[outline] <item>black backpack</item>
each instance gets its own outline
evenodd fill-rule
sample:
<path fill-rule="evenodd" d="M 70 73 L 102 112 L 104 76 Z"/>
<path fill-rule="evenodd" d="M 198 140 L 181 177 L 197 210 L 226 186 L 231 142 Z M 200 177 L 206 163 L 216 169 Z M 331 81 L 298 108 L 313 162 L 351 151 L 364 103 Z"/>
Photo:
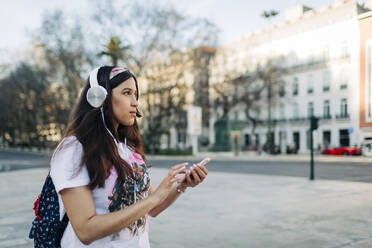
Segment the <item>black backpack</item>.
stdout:
<path fill-rule="evenodd" d="M 68 218 L 66 213 L 61 221 L 60 222 L 59 206 L 58 195 L 51 177 L 49 173 L 42 188 L 41 193 L 36 200 L 34 204 L 34 209 L 36 217 L 32 223 L 32 227 L 29 234 L 29 238 L 34 240 L 34 248 L 60 248 L 60 243 L 64 232 L 68 224 Z"/>

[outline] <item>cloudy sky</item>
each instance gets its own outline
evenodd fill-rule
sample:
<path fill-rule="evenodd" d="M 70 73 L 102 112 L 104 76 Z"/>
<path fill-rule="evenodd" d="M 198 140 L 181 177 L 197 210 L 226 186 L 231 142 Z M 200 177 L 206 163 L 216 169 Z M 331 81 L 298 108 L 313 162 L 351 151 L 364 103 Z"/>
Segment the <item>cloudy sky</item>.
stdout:
<path fill-rule="evenodd" d="M 277 18 L 277 22 L 284 17 L 284 11 L 289 7 L 301 4 L 314 8 L 318 8 L 333 2 L 333 0 L 260 0 L 258 1 L 242 0 L 161 0 L 159 1 L 168 2 L 183 11 L 193 16 L 203 17 L 207 18 L 219 26 L 221 33 L 220 41 L 224 43 L 235 39 L 242 35 L 255 31 L 268 24 L 260 15 L 264 10 L 274 9 L 281 13 Z M 27 33 L 40 25 L 43 12 L 52 10 L 56 8 L 60 8 L 71 14 L 78 15 L 88 16 L 92 10 L 90 7 L 91 0 L 13 0 L 11 1 L 4 1 L 0 9 L 0 28 L 1 32 L 0 45 L 0 49 L 5 50 L 13 50 L 27 47 L 29 42 Z"/>
<path fill-rule="evenodd" d="M 267 20 L 265 20 L 259 15 L 265 10 L 275 9 L 281 13 L 273 22 L 277 22 L 283 19 L 285 10 L 293 6 L 302 4 L 314 8 L 319 8 L 334 2 L 336 0 L 258 0 L 260 1 L 243 0 L 156 0 L 165 2 L 170 4 L 190 15 L 198 17 L 203 17 L 207 18 L 218 26 L 220 30 L 220 44 L 226 43 L 241 36 L 258 30 L 268 25 Z M 3 1 L 0 11 L 0 29 L 1 33 L 0 44 L 0 61 L 11 60 L 15 58 L 14 54 L 22 54 L 23 50 L 28 48 L 30 43 L 29 38 L 29 33 L 40 25 L 43 13 L 49 11 L 59 8 L 72 15 L 89 16 L 92 11 L 91 3 L 95 0 L 13 0 L 11 1 Z M 116 0 L 125 2 L 130 0 Z M 150 1 L 148 0 L 139 0 L 142 1 Z"/>

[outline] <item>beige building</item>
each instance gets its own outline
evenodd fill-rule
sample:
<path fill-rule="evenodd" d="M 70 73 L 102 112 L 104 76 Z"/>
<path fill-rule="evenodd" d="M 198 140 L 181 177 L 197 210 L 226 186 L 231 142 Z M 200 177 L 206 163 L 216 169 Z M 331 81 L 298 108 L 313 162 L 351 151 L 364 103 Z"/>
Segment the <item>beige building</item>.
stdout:
<path fill-rule="evenodd" d="M 204 137 L 208 137 L 208 129 L 210 108 L 209 107 L 209 75 L 208 64 L 215 51 L 213 47 L 200 47 L 195 49 L 191 49 L 187 51 L 173 54 L 169 58 L 153 63 L 145 68 L 141 78 L 140 77 L 141 108 L 145 117 L 142 124 L 145 130 L 162 130 L 164 131 L 160 138 L 160 147 L 163 149 L 184 149 L 191 146 L 191 139 L 187 133 L 187 108 L 192 105 L 202 107 L 203 111 L 203 129 Z"/>

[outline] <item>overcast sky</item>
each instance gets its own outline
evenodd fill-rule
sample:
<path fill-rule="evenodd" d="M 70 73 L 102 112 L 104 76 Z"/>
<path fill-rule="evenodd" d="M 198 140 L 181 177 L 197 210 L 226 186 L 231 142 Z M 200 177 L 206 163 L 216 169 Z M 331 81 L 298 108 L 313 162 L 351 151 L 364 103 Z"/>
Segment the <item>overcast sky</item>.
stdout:
<path fill-rule="evenodd" d="M 191 15 L 201 17 L 207 18 L 216 24 L 221 29 L 220 43 L 225 43 L 235 39 L 242 35 L 255 31 L 268 24 L 260 15 L 264 10 L 274 9 L 282 13 L 277 17 L 277 21 L 281 20 L 284 16 L 284 11 L 289 7 L 301 4 L 314 8 L 318 8 L 333 2 L 333 0 L 233 0 L 162 0 L 171 4 Z M 91 10 L 88 0 L 13 0 L 11 1 L 3 1 L 0 10 L 0 28 L 1 32 L 0 45 L 0 50 L 13 50 L 27 47 L 29 42 L 27 34 L 27 30 L 32 30 L 36 28 L 40 25 L 42 14 L 45 11 L 61 8 L 67 12 L 78 15 L 89 15 Z"/>

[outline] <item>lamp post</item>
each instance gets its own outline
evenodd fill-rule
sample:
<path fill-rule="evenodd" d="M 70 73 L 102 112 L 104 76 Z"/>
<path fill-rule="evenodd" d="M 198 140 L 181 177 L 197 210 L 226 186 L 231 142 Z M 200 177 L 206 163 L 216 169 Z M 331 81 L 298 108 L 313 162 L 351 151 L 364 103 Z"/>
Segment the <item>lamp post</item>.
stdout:
<path fill-rule="evenodd" d="M 272 81 L 270 77 L 268 77 L 269 82 L 268 83 L 267 90 L 268 90 L 267 94 L 268 106 L 268 118 L 267 125 L 268 129 L 267 138 L 267 146 L 270 152 L 272 151 L 273 139 L 271 128 L 272 116 L 271 116 L 272 88 Z M 277 16 L 280 13 L 274 10 L 269 10 L 271 11 L 265 11 L 260 15 L 264 18 L 268 20 L 269 20 L 273 17 Z M 271 46 L 270 48 L 269 55 L 270 53 L 269 59 L 271 59 Z M 271 43 L 271 34 L 270 32 L 269 43 Z"/>
<path fill-rule="evenodd" d="M 310 156 L 311 154 L 310 161 L 310 180 L 314 180 L 315 175 L 314 170 L 314 156 L 313 139 L 313 131 L 317 129 L 318 129 L 318 124 L 319 118 L 315 117 L 312 115 L 310 118 L 310 147 L 311 151 Z"/>

